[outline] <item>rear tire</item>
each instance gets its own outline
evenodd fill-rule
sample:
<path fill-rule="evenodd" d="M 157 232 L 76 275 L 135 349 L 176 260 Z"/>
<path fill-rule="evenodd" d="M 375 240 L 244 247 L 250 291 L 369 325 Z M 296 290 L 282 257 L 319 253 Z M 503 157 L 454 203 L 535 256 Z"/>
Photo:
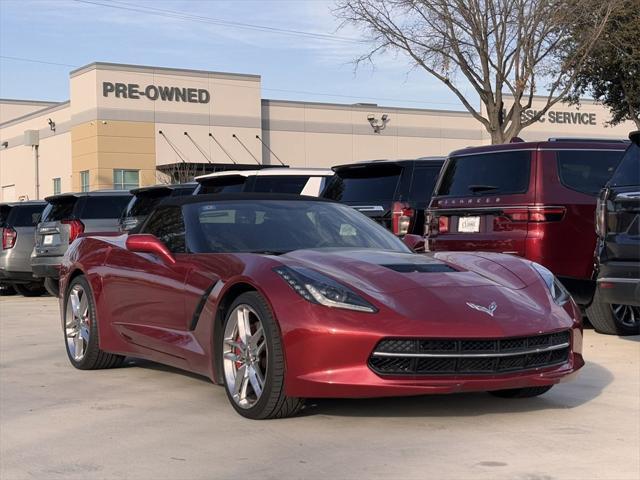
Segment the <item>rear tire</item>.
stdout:
<path fill-rule="evenodd" d="M 257 292 L 247 292 L 237 297 L 228 310 L 223 327 L 223 334 L 218 348 L 219 362 L 223 366 L 225 390 L 231 404 L 239 415 L 251 419 L 263 419 L 282 418 L 292 416 L 299 412 L 303 406 L 303 399 L 287 397 L 285 393 L 285 363 L 282 345 L 277 324 L 264 298 Z"/>
<path fill-rule="evenodd" d="M 489 393 L 495 396 L 502 398 L 529 398 L 538 396 L 543 394 L 547 392 L 551 389 L 553 385 L 548 386 L 530 387 L 511 389 L 504 390 L 490 391 Z"/>
<path fill-rule="evenodd" d="M 120 355 L 108 353 L 99 348 L 99 338 L 95 304 L 90 286 L 85 277 L 81 275 L 74 278 L 70 284 L 65 294 L 63 312 L 63 334 L 68 357 L 72 365 L 77 369 L 86 370 L 112 368 L 120 366 L 126 357 Z"/>
<path fill-rule="evenodd" d="M 17 293 L 25 297 L 38 297 L 43 295 L 47 293 L 42 282 L 32 282 L 27 284 L 14 284 L 13 287 Z"/>
<path fill-rule="evenodd" d="M 601 300 L 599 291 L 596 290 L 591 304 L 587 309 L 587 316 L 589 321 L 597 332 L 605 334 L 625 336 L 628 335 L 636 335 L 640 334 L 640 307 L 624 305 L 614 305 L 605 303 Z"/>
<path fill-rule="evenodd" d="M 59 297 L 60 296 L 59 287 L 59 281 L 60 280 L 48 277 L 44 279 L 44 287 L 47 291 L 50 294 L 55 297 Z"/>

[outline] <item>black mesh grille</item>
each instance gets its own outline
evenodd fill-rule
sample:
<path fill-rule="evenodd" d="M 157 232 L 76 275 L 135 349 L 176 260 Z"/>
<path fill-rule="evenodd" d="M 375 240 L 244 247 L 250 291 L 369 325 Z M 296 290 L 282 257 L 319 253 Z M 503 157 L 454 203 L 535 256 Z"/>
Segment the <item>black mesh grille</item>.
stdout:
<path fill-rule="evenodd" d="M 569 343 L 570 335 L 568 331 L 527 337 L 500 339 L 385 339 L 379 343 L 369 361 L 370 367 L 379 374 L 417 374 L 421 375 L 455 373 L 470 374 L 512 372 L 556 365 L 567 362 L 571 348 L 566 347 L 539 352 L 535 350 L 542 350 Z M 435 357 L 401 356 L 402 354 L 417 355 L 423 354 L 440 355 Z M 375 353 L 384 353 L 384 356 L 376 356 Z"/>

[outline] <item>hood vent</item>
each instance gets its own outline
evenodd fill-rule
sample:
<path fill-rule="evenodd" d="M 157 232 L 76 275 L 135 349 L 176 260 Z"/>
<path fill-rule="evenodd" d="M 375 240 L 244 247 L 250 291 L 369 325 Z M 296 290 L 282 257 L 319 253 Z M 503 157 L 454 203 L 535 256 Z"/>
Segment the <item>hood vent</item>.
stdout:
<path fill-rule="evenodd" d="M 448 273 L 458 271 L 443 263 L 406 263 L 404 264 L 384 264 L 380 266 L 402 273 L 411 273 L 415 272 L 424 273 Z"/>

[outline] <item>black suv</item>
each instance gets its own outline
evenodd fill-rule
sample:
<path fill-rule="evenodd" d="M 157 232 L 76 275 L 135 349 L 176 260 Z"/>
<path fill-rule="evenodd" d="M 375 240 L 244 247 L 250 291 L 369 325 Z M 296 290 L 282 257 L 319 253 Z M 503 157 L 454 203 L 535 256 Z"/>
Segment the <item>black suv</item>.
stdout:
<path fill-rule="evenodd" d="M 127 232 L 134 230 L 142 224 L 148 215 L 163 198 L 176 196 L 191 195 L 199 184 L 195 182 L 182 184 L 157 185 L 133 189 L 129 191 L 133 196 L 122 213 L 119 223 L 120 231 Z"/>
<path fill-rule="evenodd" d="M 598 237 L 596 252 L 596 266 L 597 288 L 592 302 L 588 310 L 588 316 L 595 329 L 602 333 L 623 335 L 640 334 L 640 131 L 630 133 L 631 143 L 610 180 L 600 193 L 596 209 L 596 230 Z"/>
<path fill-rule="evenodd" d="M 440 157 L 426 157 L 412 160 L 381 160 L 361 162 L 337 166 L 333 167 L 334 175 L 329 181 L 321 196 L 349 205 L 381 224 L 398 236 L 409 234 L 424 235 L 424 211 L 429 203 L 436 181 L 445 159 Z"/>

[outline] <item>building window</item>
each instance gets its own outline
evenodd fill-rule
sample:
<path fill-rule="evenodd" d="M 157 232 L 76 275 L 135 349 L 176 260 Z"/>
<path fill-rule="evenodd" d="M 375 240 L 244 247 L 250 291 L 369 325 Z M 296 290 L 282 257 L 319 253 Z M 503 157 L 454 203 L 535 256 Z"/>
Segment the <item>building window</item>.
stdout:
<path fill-rule="evenodd" d="M 61 193 L 61 178 L 57 177 L 58 178 L 53 178 L 53 194 L 56 195 Z"/>
<path fill-rule="evenodd" d="M 113 174 L 113 188 L 119 190 L 128 190 L 139 187 L 139 170 L 114 169 Z"/>
<path fill-rule="evenodd" d="M 82 171 L 80 172 L 80 176 L 81 192 L 85 192 L 89 191 L 90 183 L 89 171 L 87 170 L 86 171 Z"/>

